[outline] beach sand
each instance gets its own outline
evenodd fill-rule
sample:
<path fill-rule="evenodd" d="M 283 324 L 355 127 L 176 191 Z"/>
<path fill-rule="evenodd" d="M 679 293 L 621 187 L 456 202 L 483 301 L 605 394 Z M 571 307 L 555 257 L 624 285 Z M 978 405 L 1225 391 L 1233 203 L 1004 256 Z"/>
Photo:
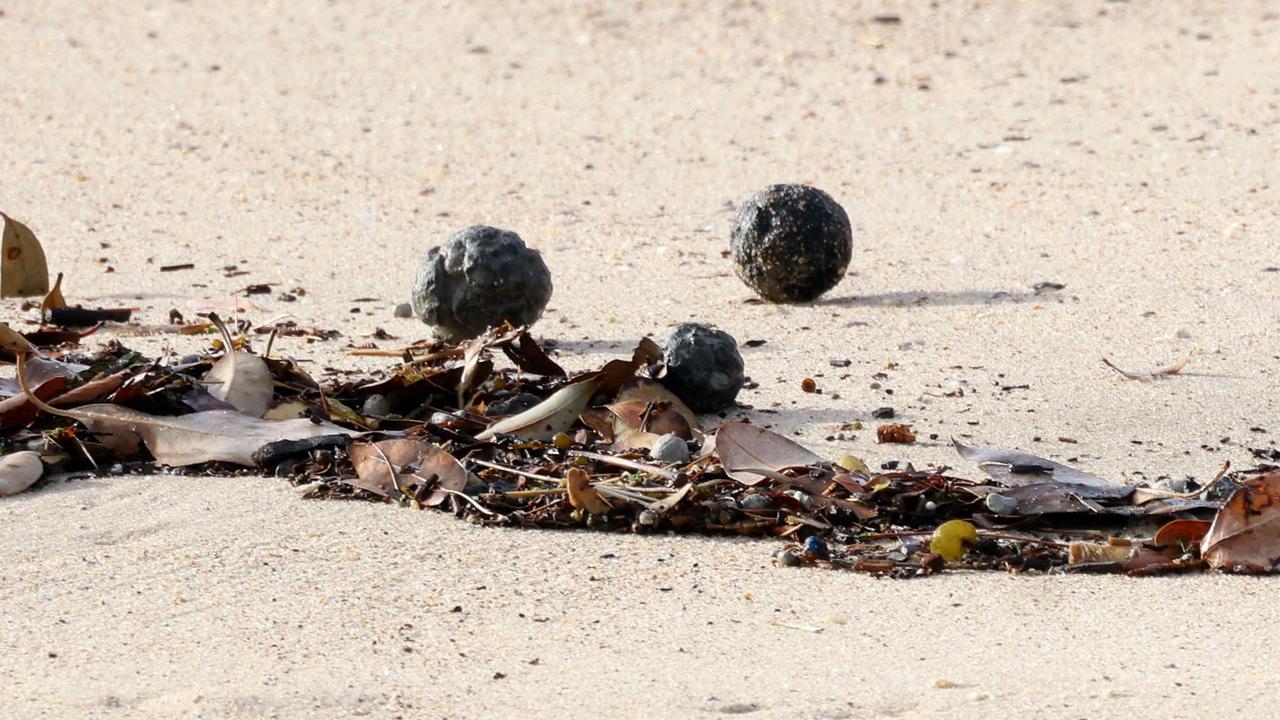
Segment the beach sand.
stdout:
<path fill-rule="evenodd" d="M 343 348 L 382 327 L 404 344 L 423 335 L 420 322 L 393 318 L 422 253 L 454 230 L 479 222 L 509 228 L 544 253 L 557 289 L 536 336 L 557 343 L 566 366 L 586 370 L 683 320 L 707 322 L 764 345 L 743 350 L 753 387 L 730 414 L 771 426 L 825 455 L 948 466 L 977 477 L 948 442 L 1016 447 L 1127 482 L 1214 475 L 1225 460 L 1249 468 L 1252 448 L 1274 448 L 1280 423 L 1277 393 L 1280 197 L 1280 16 L 1269 3 L 649 3 L 12 2 L 0 2 L 0 208 L 37 232 L 71 302 L 137 308 L 149 323 L 260 282 L 307 290 L 295 303 L 254 295 L 256 323 L 290 312 L 302 324 L 343 331 L 339 341 L 277 340 L 276 351 L 324 368 L 371 371 L 392 361 L 349 356 Z M 443 515 L 367 503 L 304 501 L 282 479 L 159 476 L 52 484 L 0 503 L 0 718 L 620 717 L 947 718 L 1272 717 L 1280 692 L 1272 630 L 1280 619 L 1274 581 L 1213 575 L 1151 579 L 958 575 L 908 582 L 771 566 L 772 541 L 480 529 Z M 854 222 L 854 258 L 843 284 L 811 306 L 755 305 L 725 256 L 734 204 L 773 182 L 810 182 L 839 199 Z M 870 411 L 889 405 L 922 436 L 915 446 L 876 445 Z M 1182 375 L 1151 382 L 1128 382 L 1100 362 L 1149 369 L 1194 352 Z M 167 336 L 121 340 L 146 352 L 196 353 L 204 339 Z M 0 317 L 12 324 L 35 316 L 6 299 Z M 157 267 L 187 261 L 196 269 L 162 274 Z M 800 392 L 806 376 L 824 392 Z"/>

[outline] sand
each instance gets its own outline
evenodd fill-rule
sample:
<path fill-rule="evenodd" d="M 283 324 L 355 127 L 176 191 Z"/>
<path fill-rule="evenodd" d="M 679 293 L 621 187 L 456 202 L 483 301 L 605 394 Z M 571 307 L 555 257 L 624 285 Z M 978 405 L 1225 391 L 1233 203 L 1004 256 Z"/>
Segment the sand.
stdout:
<path fill-rule="evenodd" d="M 281 340 L 278 350 L 322 368 L 374 369 L 380 361 L 346 355 L 344 346 L 382 328 L 407 342 L 423 334 L 419 323 L 392 317 L 422 252 L 454 230 L 479 222 L 512 228 L 545 254 L 557 291 L 536 335 L 558 342 L 566 365 L 589 368 L 684 319 L 711 322 L 761 346 L 744 351 L 754 387 L 735 413 L 792 434 L 819 453 L 977 469 L 956 458 L 948 439 L 1025 449 L 1124 481 L 1213 476 L 1225 460 L 1247 468 L 1279 432 L 1276 239 L 1280 226 L 1280 17 L 1268 3 L 744 3 L 224 3 L 0 3 L 0 208 L 36 230 L 72 302 L 135 306 L 149 323 L 257 282 L 307 290 L 294 304 L 255 295 L 257 323 L 290 312 L 303 324 L 342 330 L 341 341 Z M 1280 617 L 1273 581 L 1209 575 L 1160 579 L 959 575 L 908 583 L 770 566 L 771 542 L 478 529 L 445 516 L 369 504 L 304 501 L 280 479 L 118 477 L 48 486 L 0 504 L 0 716 L 8 718 L 649 717 L 1203 717 L 1270 717 L 1280 693 L 1272 631 Z M 842 285 L 811 306 L 756 306 L 724 257 L 734 204 L 765 185 L 789 180 L 821 186 L 846 206 L 856 228 L 854 261 Z M 922 436 L 914 447 L 878 446 L 870 429 L 827 438 L 889 405 Z M 1173 362 L 1197 350 L 1183 375 L 1157 382 L 1125 382 L 1099 360 L 1142 369 Z M 148 352 L 194 353 L 201 341 L 174 336 L 126 341 Z M 0 320 L 32 318 L 7 299 Z M 184 261 L 195 270 L 160 274 L 158 266 Z M 823 394 L 801 393 L 802 378 L 814 377 Z M 1035 294 L 1039 282 L 1064 283 L 1062 291 Z"/>

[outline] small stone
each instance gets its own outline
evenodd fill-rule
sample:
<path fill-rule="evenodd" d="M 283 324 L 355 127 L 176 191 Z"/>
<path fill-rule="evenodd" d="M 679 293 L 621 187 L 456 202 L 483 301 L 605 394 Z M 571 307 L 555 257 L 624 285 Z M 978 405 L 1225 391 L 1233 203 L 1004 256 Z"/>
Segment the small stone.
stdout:
<path fill-rule="evenodd" d="M 1017 513 L 1018 507 L 1018 501 L 1014 498 L 996 493 L 986 495 L 985 504 L 988 510 L 997 515 L 1012 515 Z"/>
<path fill-rule="evenodd" d="M 759 510 L 769 507 L 770 503 L 769 499 L 762 495 L 754 494 L 744 496 L 740 499 L 739 504 L 740 508 L 746 510 Z"/>
<path fill-rule="evenodd" d="M 779 552 L 775 556 L 775 561 L 779 564 L 786 567 L 798 567 L 804 564 L 799 554 L 791 550 L 784 550 Z"/>
<path fill-rule="evenodd" d="M 673 464 L 682 464 L 690 460 L 690 453 L 687 442 L 677 435 L 669 433 L 661 436 L 653 444 L 650 453 L 652 459 L 659 462 Z"/>
<path fill-rule="evenodd" d="M 1192 336 L 1189 330 L 1185 328 L 1178 329 L 1175 334 L 1175 337 L 1179 339 L 1190 339 Z"/>
<path fill-rule="evenodd" d="M 697 413 L 715 412 L 733 404 L 745 381 L 743 361 L 733 337 L 722 331 L 694 323 L 683 323 L 673 329 L 663 345 L 665 371 L 658 380 Z"/>
<path fill-rule="evenodd" d="M 896 417 L 896 412 L 894 408 L 890 407 L 880 407 L 873 411 L 872 412 L 872 417 L 878 419 L 890 419 Z"/>
<path fill-rule="evenodd" d="M 385 395 L 379 394 L 373 394 L 366 398 L 362 406 L 362 414 L 366 416 L 386 416 L 391 412 L 392 408 L 390 401 Z"/>
<path fill-rule="evenodd" d="M 445 425 L 453 421 L 454 417 L 448 413 L 442 412 L 433 412 L 429 418 L 429 423 L 435 425 Z"/>
<path fill-rule="evenodd" d="M 1183 494 L 1188 492 L 1192 489 L 1189 480 L 1186 478 L 1161 477 L 1153 483 L 1153 487 L 1174 493 Z"/>
<path fill-rule="evenodd" d="M 517 326 L 532 324 L 540 317 L 552 294 L 553 289 L 549 270 L 539 253 L 528 248 L 520 237 L 513 232 L 486 226 L 473 226 L 451 235 L 443 245 L 431 249 L 420 263 L 412 294 L 412 309 L 440 340 L 456 341 L 477 336 L 490 327 L 507 322 Z"/>
<path fill-rule="evenodd" d="M 394 318 L 409 318 L 413 316 L 413 306 L 409 303 L 401 303 L 396 305 L 393 311 Z"/>
<path fill-rule="evenodd" d="M 750 198 L 739 211 L 732 232 L 730 245 L 737 275 L 766 301 L 781 303 L 813 301 L 838 284 L 846 271 L 852 255 L 852 238 L 850 221 L 844 209 L 827 193 L 807 185 L 772 185 Z"/>

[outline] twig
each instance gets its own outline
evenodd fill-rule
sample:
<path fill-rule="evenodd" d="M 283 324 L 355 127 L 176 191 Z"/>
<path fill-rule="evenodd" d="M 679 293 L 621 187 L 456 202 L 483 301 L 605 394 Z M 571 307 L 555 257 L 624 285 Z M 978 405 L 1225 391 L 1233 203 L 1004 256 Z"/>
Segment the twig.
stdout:
<path fill-rule="evenodd" d="M 593 452 L 573 450 L 568 452 L 572 456 L 583 457 L 607 464 L 610 464 L 639 472 L 643 472 L 663 478 L 673 482 L 677 480 L 678 474 L 665 468 L 649 465 L 621 458 Z"/>

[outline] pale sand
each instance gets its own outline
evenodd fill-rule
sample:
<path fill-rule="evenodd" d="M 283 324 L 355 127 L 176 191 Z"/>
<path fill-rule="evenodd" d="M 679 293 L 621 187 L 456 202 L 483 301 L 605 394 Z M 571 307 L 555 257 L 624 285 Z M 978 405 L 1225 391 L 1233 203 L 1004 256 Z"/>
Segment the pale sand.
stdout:
<path fill-rule="evenodd" d="M 0 207 L 37 231 L 73 302 L 141 306 L 140 320 L 161 323 L 170 308 L 268 280 L 310 291 L 296 304 L 259 299 L 258 322 L 284 312 L 357 338 L 380 326 L 408 340 L 422 333 L 416 321 L 391 319 L 421 253 L 451 231 L 477 221 L 512 228 L 545 253 L 558 288 L 538 336 L 561 341 L 568 365 L 586 369 L 683 319 L 706 321 L 767 345 L 744 352 L 758 386 L 740 400 L 778 414 L 751 413 L 824 453 L 957 465 L 948 437 L 1039 452 L 1115 478 L 1210 477 L 1225 459 L 1248 467 L 1247 446 L 1271 446 L 1280 427 L 1276 383 L 1277 257 L 1280 102 L 1280 20 L 1266 3 L 946 3 L 931 13 L 923 5 L 582 3 L 512 9 L 509 3 L 87 3 L 0 3 Z M 0 503 L 0 717 L 704 717 L 735 710 L 770 717 L 1272 717 L 1279 694 L 1275 581 L 1209 575 L 1166 579 L 960 575 L 910 583 L 770 567 L 771 542 L 478 529 L 448 517 L 369 504 L 302 501 L 282 480 L 143 477 L 58 484 Z M 732 202 L 774 181 L 810 181 L 840 199 L 856 222 L 855 274 L 813 307 L 752 306 L 725 258 Z M 823 438 L 889 404 L 927 440 L 914 447 L 877 446 L 870 428 L 836 444 Z M 279 350 L 324 365 L 371 368 L 390 363 L 344 357 L 342 344 L 282 340 Z M 1099 361 L 1153 368 L 1195 349 L 1185 375 L 1152 383 L 1125 382 Z M 125 340 L 147 351 L 195 352 L 197 339 Z M 1038 281 L 1066 283 L 1058 295 L 1029 296 Z M 159 275 L 155 266 L 186 261 L 198 270 Z M 870 22 L 889 9 L 904 15 L 898 27 Z M 802 377 L 815 376 L 825 394 L 801 394 Z M 218 268 L 234 263 L 251 274 L 228 280 Z M 5 300 L 3 319 L 31 316 Z M 964 397 L 941 397 L 963 380 Z"/>

